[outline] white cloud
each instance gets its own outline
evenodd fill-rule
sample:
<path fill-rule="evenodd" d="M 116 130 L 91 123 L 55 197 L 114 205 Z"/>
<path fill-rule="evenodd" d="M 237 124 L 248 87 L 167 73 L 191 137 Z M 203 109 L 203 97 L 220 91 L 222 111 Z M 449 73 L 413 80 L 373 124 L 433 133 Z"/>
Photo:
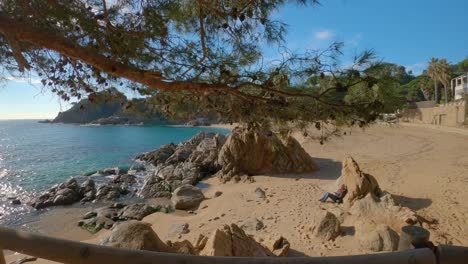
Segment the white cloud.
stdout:
<path fill-rule="evenodd" d="M 323 30 L 325 31 L 318 31 L 314 33 L 314 35 L 315 39 L 322 40 L 326 40 L 331 39 L 335 35 L 333 31 L 327 30 Z"/>
<path fill-rule="evenodd" d="M 11 81 L 21 83 L 38 84 L 42 83 L 41 82 L 41 80 L 39 79 L 23 77 L 18 77 L 10 76 L 8 77 L 4 77 L 3 79 L 7 81 Z"/>

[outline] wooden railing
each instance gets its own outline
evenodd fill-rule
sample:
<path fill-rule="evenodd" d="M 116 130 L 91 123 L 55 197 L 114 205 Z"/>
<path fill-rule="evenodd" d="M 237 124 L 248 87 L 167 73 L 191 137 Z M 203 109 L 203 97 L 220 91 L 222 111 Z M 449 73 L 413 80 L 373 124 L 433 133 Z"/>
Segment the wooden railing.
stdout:
<path fill-rule="evenodd" d="M 141 251 L 115 248 L 60 239 L 40 235 L 7 228 L 0 227 L 0 264 L 6 264 L 2 248 L 40 258 L 62 263 L 83 264 L 101 264 L 105 263 L 120 264 L 134 263 L 139 264 L 159 263 L 170 264 L 200 264 L 204 263 L 241 264 L 325 264 L 416 264 L 457 264 L 468 263 L 468 247 L 442 246 L 438 248 L 435 253 L 430 249 L 426 248 L 397 252 L 365 255 L 320 257 L 257 258 L 247 257 L 218 257 L 196 256 L 146 251 Z"/>

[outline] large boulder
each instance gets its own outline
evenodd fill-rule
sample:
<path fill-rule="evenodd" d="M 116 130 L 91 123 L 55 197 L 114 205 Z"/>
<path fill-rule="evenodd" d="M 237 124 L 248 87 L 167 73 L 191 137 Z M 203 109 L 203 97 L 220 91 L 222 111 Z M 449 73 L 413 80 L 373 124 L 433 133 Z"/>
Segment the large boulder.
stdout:
<path fill-rule="evenodd" d="M 308 153 L 301 147 L 297 140 L 290 136 L 282 140 L 275 134 L 270 131 L 242 128 L 239 127 L 233 130 L 227 138 L 225 143 L 221 149 L 218 158 L 218 162 L 222 169 L 218 174 L 223 182 L 230 180 L 233 176 L 240 175 L 255 175 L 267 173 L 302 173 L 315 171 L 317 167 L 315 163 Z"/>
<path fill-rule="evenodd" d="M 400 230 L 401 227 L 410 224 L 414 224 L 418 221 L 416 213 L 409 208 L 396 205 L 390 193 L 382 193 L 380 198 L 369 193 L 363 198 L 355 201 L 353 205 L 349 209 L 350 214 L 357 219 L 363 218 L 370 219 L 376 222 L 385 224 L 396 230 Z"/>
<path fill-rule="evenodd" d="M 387 225 L 383 224 L 377 224 L 371 221 L 360 221 L 355 224 L 356 236 L 361 246 L 366 250 L 370 250 L 375 252 L 386 251 L 393 251 L 397 250 L 399 239 L 398 234 Z"/>
<path fill-rule="evenodd" d="M 141 220 L 145 217 L 156 212 L 158 210 L 157 209 L 153 207 L 143 203 L 136 203 L 138 204 L 134 204 L 124 207 L 121 211 L 119 216 L 120 220 L 127 220 L 132 219 L 137 220 Z"/>
<path fill-rule="evenodd" d="M 132 220 L 132 221 L 125 222 L 114 226 L 110 235 L 102 240 L 101 244 L 103 245 L 120 248 L 139 250 L 145 250 L 163 252 L 173 252 L 173 250 L 160 240 L 160 239 L 150 226 L 150 225 L 143 222 L 136 221 Z"/>
<path fill-rule="evenodd" d="M 340 223 L 337 217 L 333 213 L 326 211 L 320 211 L 314 215 L 312 222 L 308 230 L 313 233 L 311 234 L 314 236 L 324 240 L 332 240 L 341 234 L 341 230 Z"/>
<path fill-rule="evenodd" d="M 342 172 L 341 176 L 338 180 L 338 185 L 343 184 L 347 187 L 347 193 L 345 197 L 344 196 L 344 201 L 350 204 L 357 200 L 363 198 L 369 193 L 377 197 L 380 196 L 381 191 L 378 184 L 376 180 L 373 176 L 368 174 L 361 171 L 358 164 L 352 157 L 349 156 L 345 158 L 342 164 Z"/>
<path fill-rule="evenodd" d="M 206 244 L 199 254 L 207 256 L 225 256 L 248 257 L 265 257 L 274 255 L 270 251 L 257 242 L 252 238 L 244 233 L 245 232 L 235 224 L 225 225 L 222 229 L 217 229 L 208 240 Z"/>
<path fill-rule="evenodd" d="M 189 209 L 196 207 L 203 201 L 205 197 L 200 189 L 192 185 L 187 184 L 179 187 L 175 190 L 172 194 L 171 200 L 175 208 L 178 209 L 184 210 Z"/>

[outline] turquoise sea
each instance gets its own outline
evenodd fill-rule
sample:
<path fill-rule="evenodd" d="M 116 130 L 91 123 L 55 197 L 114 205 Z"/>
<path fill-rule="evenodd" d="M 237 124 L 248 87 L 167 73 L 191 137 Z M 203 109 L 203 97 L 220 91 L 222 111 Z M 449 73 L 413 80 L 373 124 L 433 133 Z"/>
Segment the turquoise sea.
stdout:
<path fill-rule="evenodd" d="M 7 120 L 0 122 L 0 200 L 4 201 L 9 197 L 22 197 L 33 195 L 48 188 L 54 184 L 62 182 L 72 176 L 82 175 L 87 172 L 109 167 L 131 165 L 135 156 L 141 153 L 152 150 L 164 144 L 171 142 L 177 143 L 187 140 L 200 131 L 211 131 L 225 134 L 230 131 L 224 129 L 200 127 L 140 126 L 85 126 L 62 124 L 45 124 L 39 123 L 35 120 Z M 7 203 L 1 203 L 0 216 L 10 213 L 11 209 Z"/>

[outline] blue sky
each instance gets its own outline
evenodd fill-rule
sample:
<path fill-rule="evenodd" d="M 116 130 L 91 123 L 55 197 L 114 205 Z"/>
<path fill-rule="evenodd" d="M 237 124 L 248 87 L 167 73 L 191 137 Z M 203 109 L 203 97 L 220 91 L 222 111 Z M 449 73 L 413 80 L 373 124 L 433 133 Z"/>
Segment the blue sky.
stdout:
<path fill-rule="evenodd" d="M 468 0 L 349 0 L 322 0 L 322 5 L 311 7 L 288 5 L 280 10 L 275 16 L 288 24 L 287 47 L 294 51 L 327 47 L 332 41 L 341 41 L 345 43 L 345 55 L 341 62 L 345 64 L 350 61 L 351 56 L 365 49 L 374 49 L 378 56 L 384 60 L 402 65 L 419 74 L 425 67 L 428 60 L 432 57 L 446 58 L 453 63 L 468 57 Z M 20 80 L 9 80 L 0 86 L 0 119 L 48 118 L 52 118 L 61 110 L 67 109 L 68 105 L 60 101 L 50 93 L 42 91 L 40 85 L 34 77 Z"/>

